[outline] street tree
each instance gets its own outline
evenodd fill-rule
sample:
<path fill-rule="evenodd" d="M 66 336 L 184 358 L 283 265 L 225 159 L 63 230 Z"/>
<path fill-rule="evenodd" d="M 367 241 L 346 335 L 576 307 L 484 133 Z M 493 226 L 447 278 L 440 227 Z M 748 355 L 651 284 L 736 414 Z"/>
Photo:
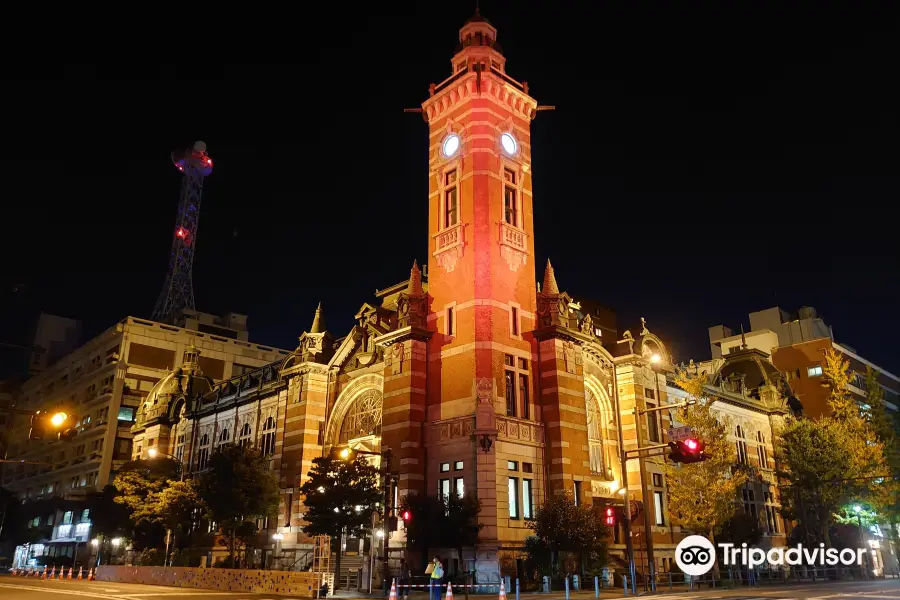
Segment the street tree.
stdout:
<path fill-rule="evenodd" d="M 552 494 L 547 497 L 542 505 L 535 511 L 534 518 L 527 521 L 527 525 L 532 530 L 537 541 L 526 542 L 526 548 L 531 548 L 538 554 L 543 552 L 542 547 L 547 549 L 550 557 L 550 571 L 557 564 L 561 553 L 573 553 L 579 556 L 582 570 L 587 556 L 593 553 L 601 554 L 605 551 L 606 539 L 609 534 L 609 528 L 593 507 L 582 504 L 577 506 L 570 494 Z"/>
<path fill-rule="evenodd" d="M 440 548 L 452 548 L 456 550 L 461 564 L 463 559 L 463 548 L 477 545 L 479 533 L 483 526 L 477 521 L 481 510 L 481 502 L 472 496 L 459 497 L 455 492 L 445 500 L 439 496 L 420 494 L 407 494 L 400 500 L 399 512 L 409 511 L 411 518 L 405 525 L 408 546 L 420 553 L 421 565 L 427 565 L 429 549 Z"/>
<path fill-rule="evenodd" d="M 256 449 L 241 444 L 227 444 L 216 449 L 211 456 L 206 470 L 200 474 L 197 480 L 197 493 L 205 509 L 207 518 L 217 523 L 229 540 L 231 564 L 236 565 L 235 547 L 237 542 L 237 529 L 246 521 L 253 521 L 260 518 L 276 516 L 279 503 L 278 482 L 269 469 L 269 460 Z"/>
<path fill-rule="evenodd" d="M 115 500 L 119 493 L 114 485 L 110 484 L 99 491 L 87 495 L 87 505 L 90 511 L 91 525 L 92 534 L 106 538 L 123 537 L 129 538 L 133 536 L 134 523 L 131 518 L 131 511 L 129 507 Z"/>
<path fill-rule="evenodd" d="M 339 542 L 341 535 L 360 536 L 371 529 L 373 515 L 377 512 L 382 496 L 378 483 L 378 469 L 369 462 L 363 454 L 356 454 L 352 460 L 345 461 L 329 456 L 316 457 L 307 479 L 300 489 L 304 497 L 305 511 L 304 518 L 308 523 L 303 528 L 308 535 L 329 535 L 333 542 Z M 341 553 L 339 549 L 336 555 L 336 572 L 340 573 L 340 561 Z"/>
<path fill-rule="evenodd" d="M 704 535 L 714 542 L 716 535 L 727 521 L 732 517 L 740 488 L 747 482 L 748 475 L 745 469 L 736 468 L 736 450 L 728 438 L 731 420 L 713 410 L 714 399 L 706 393 L 707 375 L 683 366 L 675 371 L 675 384 L 687 393 L 692 404 L 678 409 L 676 419 L 680 424 L 694 428 L 705 445 L 706 460 L 688 464 L 666 464 L 666 479 L 668 487 L 668 500 L 667 513 L 671 523 L 691 532 Z"/>
<path fill-rule="evenodd" d="M 900 472 L 900 438 L 897 434 L 897 420 L 886 407 L 884 399 L 884 390 L 878 379 L 878 373 L 871 366 L 867 366 L 866 373 L 867 408 L 865 412 L 866 419 L 876 438 L 882 445 L 885 463 L 889 476 L 874 481 L 870 501 L 889 525 L 887 535 L 895 553 L 900 549 L 900 541 L 897 534 L 897 526 L 900 521 Z"/>
<path fill-rule="evenodd" d="M 131 521 L 138 531 L 148 530 L 157 532 L 148 536 L 155 546 L 167 530 L 175 534 L 175 547 L 180 546 L 179 542 L 191 526 L 195 512 L 203 507 L 194 480 L 180 481 L 180 465 L 172 459 L 159 458 L 151 460 L 137 460 L 125 464 L 112 483 L 117 493 L 113 497 L 114 502 L 127 507 Z"/>

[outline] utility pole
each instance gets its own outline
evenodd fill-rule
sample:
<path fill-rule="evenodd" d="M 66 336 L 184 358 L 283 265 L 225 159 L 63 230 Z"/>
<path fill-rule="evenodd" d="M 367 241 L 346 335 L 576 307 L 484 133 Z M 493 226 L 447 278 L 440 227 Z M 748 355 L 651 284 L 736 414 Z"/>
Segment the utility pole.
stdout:
<path fill-rule="evenodd" d="M 620 460 L 622 485 L 625 491 L 624 496 L 623 521 L 625 541 L 632 589 L 632 594 L 636 594 L 634 550 L 631 529 L 630 506 L 628 489 L 627 454 L 624 444 L 622 417 L 617 380 L 616 366 L 614 363 L 612 367 L 613 383 L 613 391 L 618 428 L 618 441 L 620 452 Z"/>

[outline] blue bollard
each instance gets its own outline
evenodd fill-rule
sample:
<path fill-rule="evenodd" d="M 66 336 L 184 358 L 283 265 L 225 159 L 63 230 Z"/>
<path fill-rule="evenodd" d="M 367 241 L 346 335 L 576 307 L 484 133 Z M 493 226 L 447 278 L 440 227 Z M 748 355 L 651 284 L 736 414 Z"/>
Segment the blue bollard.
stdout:
<path fill-rule="evenodd" d="M 520 593 L 519 578 L 517 577 L 515 581 L 515 594 L 516 600 L 520 600 Z"/>
<path fill-rule="evenodd" d="M 628 577 L 627 575 L 623 575 L 623 581 L 624 595 L 627 596 L 628 594 Z"/>
<path fill-rule="evenodd" d="M 594 578 L 595 598 L 599 598 L 599 578 L 600 577 L 596 576 Z"/>
<path fill-rule="evenodd" d="M 565 596 L 566 600 L 570 600 L 569 587 L 569 580 L 567 575 L 564 580 L 565 582 Z"/>

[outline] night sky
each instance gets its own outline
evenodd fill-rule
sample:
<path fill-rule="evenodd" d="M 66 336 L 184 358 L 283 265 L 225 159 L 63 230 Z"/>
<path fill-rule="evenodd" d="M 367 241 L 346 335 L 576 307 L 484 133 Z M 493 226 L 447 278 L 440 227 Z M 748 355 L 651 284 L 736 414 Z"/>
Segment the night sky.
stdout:
<path fill-rule="evenodd" d="M 498 28 L 510 76 L 529 83 L 532 96 L 557 110 L 540 113 L 532 125 L 537 271 L 551 257 L 561 289 L 601 302 L 618 312 L 620 329 L 637 329 L 643 315 L 652 331 L 672 343 L 677 360 L 709 357 L 706 327 L 723 322 L 736 330 L 749 312 L 777 304 L 790 311 L 812 304 L 834 329 L 837 338 L 894 373 L 900 373 L 897 201 L 900 197 L 897 67 L 898 13 L 891 4 L 847 2 L 831 13 L 832 4 L 790 4 L 706 4 L 630 4 L 483 0 L 480 11 Z M 247 313 L 252 340 L 291 349 L 322 300 L 332 333 L 345 336 L 356 310 L 373 292 L 407 278 L 411 261 L 427 257 L 427 127 L 419 115 L 402 113 L 427 98 L 428 84 L 447 78 L 459 28 L 474 11 L 474 1 L 335 4 L 282 21 L 273 13 L 246 35 L 227 30 L 247 59 L 299 61 L 291 64 L 217 64 L 218 49 L 191 50 L 191 40 L 165 54 L 180 63 L 159 66 L 126 59 L 94 65 L 43 64 L 7 72 L 3 159 L 2 313 L 0 343 L 25 343 L 38 310 L 85 320 L 86 334 L 97 333 L 127 315 L 149 317 L 164 280 L 181 177 L 169 160 L 170 151 L 204 139 L 216 166 L 205 185 L 193 278 L 199 311 Z M 9 372 L 17 353 L 5 348 L 0 369 Z"/>

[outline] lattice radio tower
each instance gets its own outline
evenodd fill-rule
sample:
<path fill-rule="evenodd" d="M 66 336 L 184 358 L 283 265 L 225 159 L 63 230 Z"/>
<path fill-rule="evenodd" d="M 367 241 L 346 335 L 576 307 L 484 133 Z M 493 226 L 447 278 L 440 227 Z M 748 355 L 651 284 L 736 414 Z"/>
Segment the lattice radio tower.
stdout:
<path fill-rule="evenodd" d="M 195 310 L 195 302 L 192 283 L 192 270 L 199 220 L 201 196 L 204 178 L 212 172 L 213 162 L 206 152 L 206 143 L 197 140 L 191 149 L 179 150 L 174 151 L 171 156 L 174 164 L 184 175 L 181 186 L 180 201 L 175 226 L 168 270 L 162 291 L 157 301 L 153 314 L 153 321 L 175 324 L 184 309 Z"/>

